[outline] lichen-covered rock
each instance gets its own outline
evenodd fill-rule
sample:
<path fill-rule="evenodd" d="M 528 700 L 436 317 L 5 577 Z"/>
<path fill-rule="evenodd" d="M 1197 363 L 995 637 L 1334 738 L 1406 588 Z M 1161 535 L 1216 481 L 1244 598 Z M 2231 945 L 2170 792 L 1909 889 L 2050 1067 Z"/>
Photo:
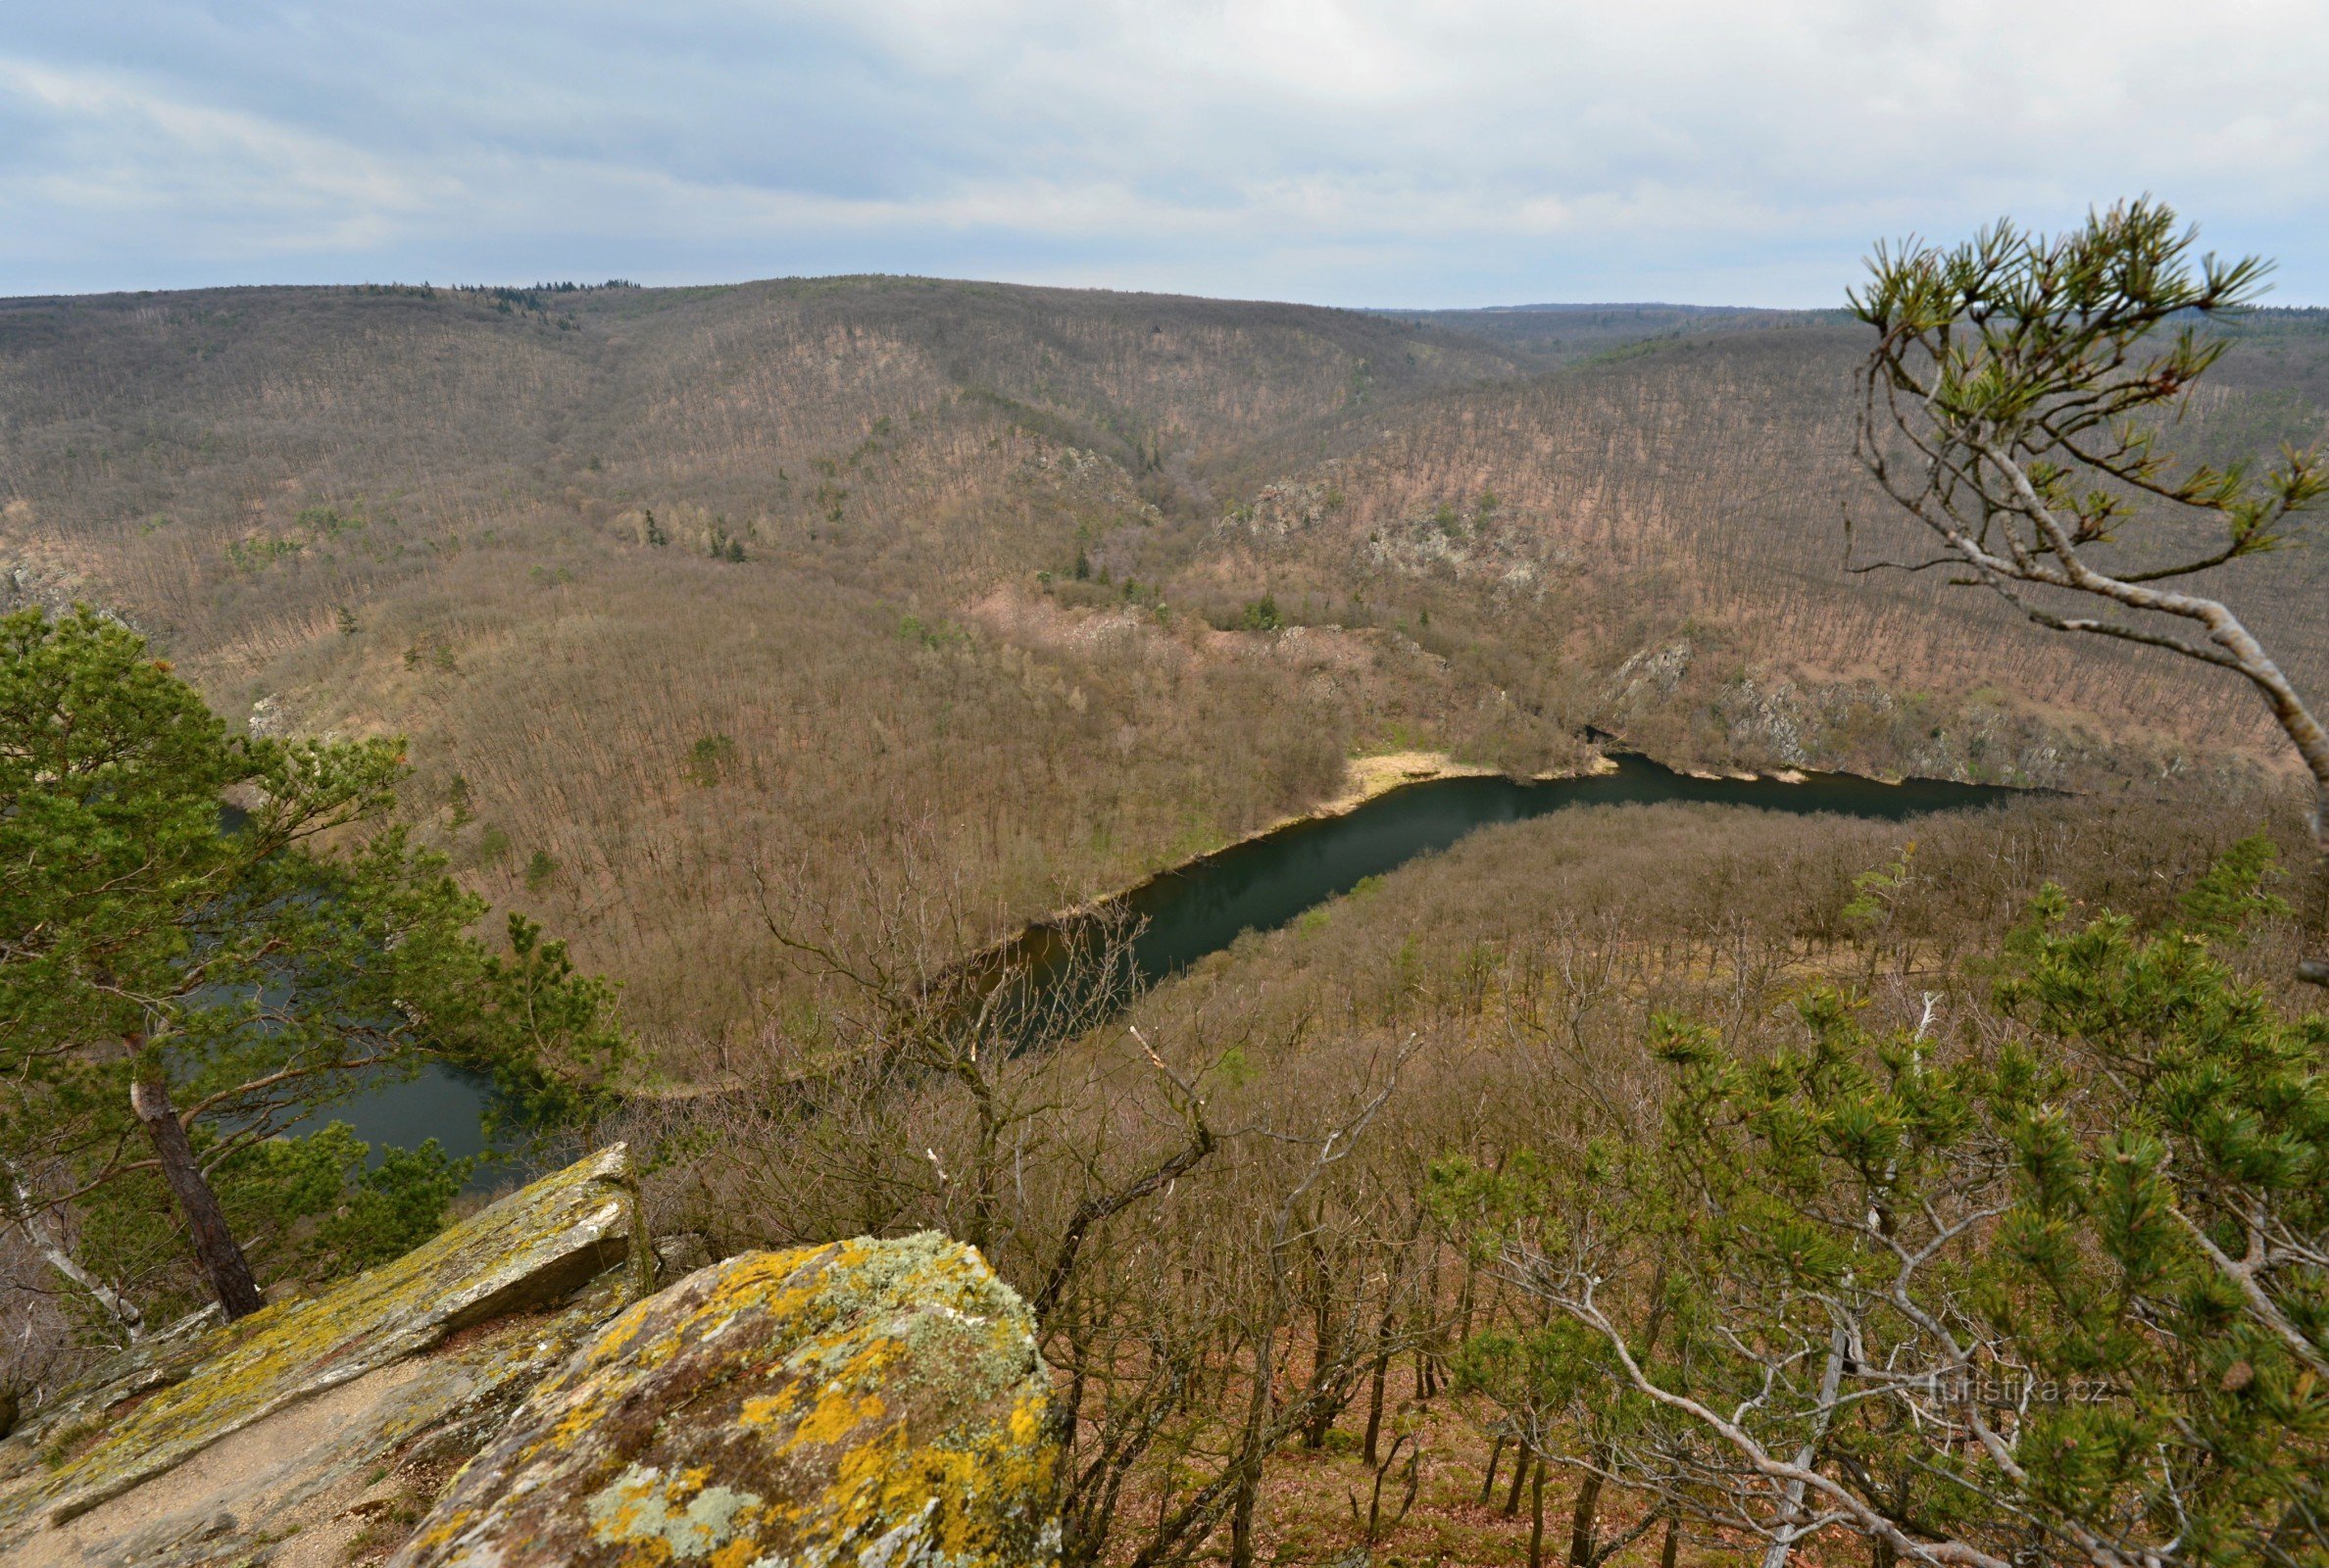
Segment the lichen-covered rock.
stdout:
<path fill-rule="evenodd" d="M 314 1298 L 280 1303 L 212 1334 L 171 1360 L 163 1383 L 127 1409 L 116 1403 L 76 1419 L 63 1462 L 0 1480 L 0 1536 L 28 1515 L 58 1526 L 172 1469 L 205 1448 L 279 1410 L 435 1346 L 456 1331 L 522 1309 L 559 1300 L 634 1253 L 636 1201 L 627 1152 L 618 1144 L 512 1195 L 407 1254 Z M 64 1446 L 56 1436 L 34 1434 L 11 1444 Z"/>
<path fill-rule="evenodd" d="M 1056 1557 L 1057 1525 L 1046 1513 L 1055 1458 L 1046 1428 L 1048 1386 L 1028 1310 L 971 1250 L 934 1235 L 744 1255 L 697 1273 L 615 1318 L 533 1391 L 495 1443 L 471 1462 L 398 1555 L 391 1568 L 565 1568 L 569 1565 L 705 1564 L 709 1568 L 1034 1568 Z"/>
<path fill-rule="evenodd" d="M 631 1298 L 615 1269 L 558 1309 L 513 1314 L 456 1336 L 448 1342 L 285 1406 L 201 1449 L 174 1467 L 61 1525 L 41 1520 L 14 1539 L 0 1530 L 0 1568 L 344 1568 L 357 1554 L 373 1559 L 402 1540 L 459 1464 L 481 1447 L 534 1384 Z"/>

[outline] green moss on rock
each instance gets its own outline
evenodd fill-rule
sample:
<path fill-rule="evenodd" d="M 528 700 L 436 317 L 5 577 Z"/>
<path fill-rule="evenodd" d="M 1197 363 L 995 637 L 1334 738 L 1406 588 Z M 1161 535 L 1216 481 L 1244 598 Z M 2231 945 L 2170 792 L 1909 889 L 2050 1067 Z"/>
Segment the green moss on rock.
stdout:
<path fill-rule="evenodd" d="M 1028 1568 L 1056 1557 L 1057 1528 L 1048 1511 L 1056 1457 L 1047 1433 L 1048 1385 L 1027 1309 L 972 1250 L 934 1235 L 740 1256 L 692 1276 L 609 1322 L 522 1404 L 499 1439 L 469 1465 L 394 1561 L 394 1568 L 562 1568 L 570 1564 L 704 1564 L 711 1568 Z"/>
<path fill-rule="evenodd" d="M 314 1298 L 277 1304 L 211 1335 L 195 1348 L 183 1372 L 117 1419 L 97 1419 L 94 1442 L 79 1446 L 52 1472 L 0 1498 L 0 1526 L 41 1512 L 61 1524 L 174 1466 L 211 1444 L 295 1401 L 429 1348 L 459 1330 L 516 1310 L 557 1301 L 634 1252 L 636 1201 L 627 1151 L 618 1144 L 512 1195 L 397 1259 Z"/>

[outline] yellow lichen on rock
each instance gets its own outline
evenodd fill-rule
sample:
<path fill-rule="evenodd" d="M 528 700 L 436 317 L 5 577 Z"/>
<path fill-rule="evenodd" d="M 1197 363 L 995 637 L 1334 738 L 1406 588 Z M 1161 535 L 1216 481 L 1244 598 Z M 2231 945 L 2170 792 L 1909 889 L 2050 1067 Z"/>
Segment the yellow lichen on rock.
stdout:
<path fill-rule="evenodd" d="M 635 1251 L 635 1200 L 627 1152 L 618 1144 L 512 1195 L 406 1254 L 315 1298 L 277 1304 L 211 1335 L 180 1377 L 109 1423 L 100 1417 L 96 1440 L 58 1468 L 0 1494 L 0 1525 L 37 1511 L 63 1524 L 277 1410 L 433 1346 L 458 1330 L 515 1310 L 560 1299 Z"/>
<path fill-rule="evenodd" d="M 524 1568 L 557 1564 L 782 1564 L 789 1568 L 1030 1568 L 1056 1556 L 1056 1525 L 1047 1512 L 1055 1460 L 1047 1431 L 1048 1379 L 1035 1349 L 1030 1312 L 970 1249 L 933 1235 L 745 1255 L 698 1273 L 618 1316 L 534 1391 L 495 1442 L 465 1470 L 394 1561 L 396 1568 Z"/>

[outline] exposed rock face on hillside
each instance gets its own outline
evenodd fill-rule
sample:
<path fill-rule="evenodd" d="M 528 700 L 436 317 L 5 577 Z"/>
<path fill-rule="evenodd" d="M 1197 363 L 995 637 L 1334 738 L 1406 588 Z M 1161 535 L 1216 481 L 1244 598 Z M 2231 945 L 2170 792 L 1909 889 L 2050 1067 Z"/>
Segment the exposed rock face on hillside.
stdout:
<path fill-rule="evenodd" d="M 37 607 L 55 618 L 72 614 L 76 605 L 100 600 L 101 590 L 82 573 L 66 566 L 7 559 L 9 546 L 5 536 L 0 536 L 0 614 Z M 109 620 L 134 625 L 100 603 L 98 612 Z"/>
<path fill-rule="evenodd" d="M 2013 703 L 2002 687 L 1980 687 L 1951 696 L 1929 691 L 1897 692 L 1867 678 L 1813 678 L 1773 665 L 1743 662 L 1734 650 L 1699 648 L 1687 639 L 1640 650 L 1619 664 L 1608 680 L 1595 721 L 1622 738 L 1625 745 L 1684 765 L 1845 771 L 1879 777 L 1916 776 L 2027 789 L 2076 790 L 2116 772 L 2171 777 L 2194 769 L 2194 756 L 2165 736 L 2103 730 L 2068 721 L 2068 715 Z M 2256 777 L 2261 768 L 2239 753 L 2206 757 L 2204 765 L 2222 778 Z"/>
<path fill-rule="evenodd" d="M 695 1273 L 656 1297 L 626 1152 L 618 1145 L 504 1200 L 411 1253 L 316 1298 L 279 1303 L 225 1329 L 201 1327 L 146 1344 L 0 1445 L 0 1564 L 331 1567 L 379 1561 L 403 1543 L 408 1563 L 629 1562 L 751 1561 L 771 1549 L 789 1563 L 1017 1564 L 1049 1560 L 1045 1385 L 1026 1310 L 973 1251 L 932 1236 L 746 1256 Z"/>

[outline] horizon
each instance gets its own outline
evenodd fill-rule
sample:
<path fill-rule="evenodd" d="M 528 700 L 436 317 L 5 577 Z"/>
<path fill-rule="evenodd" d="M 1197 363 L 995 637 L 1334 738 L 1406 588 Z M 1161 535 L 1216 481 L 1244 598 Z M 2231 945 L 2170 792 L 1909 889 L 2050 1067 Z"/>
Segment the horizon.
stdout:
<path fill-rule="evenodd" d="M 1878 0 L 1791 0 L 1745 17 L 1705 0 L 1666 0 L 1617 16 L 1486 0 L 1422 15 L 1366 0 L 1266 0 L 1233 9 L 1071 6 L 1041 0 L 844 8 L 818 0 L 699 0 L 644 20 L 608 9 L 422 0 L 393 16 L 264 0 L 220 15 L 146 0 L 93 0 L 92 5 L 12 15 L 0 33 L 0 295 L 20 297 L 433 277 L 619 276 L 674 288 L 784 275 L 917 274 L 1366 309 L 1477 309 L 1529 300 L 1667 300 L 1783 310 L 1832 308 L 1876 243 L 1913 233 L 1946 241 L 2004 216 L 2056 231 L 2099 205 L 2151 192 L 2202 226 L 2205 247 L 2276 260 L 2286 304 L 2329 303 L 2329 38 L 2299 0 L 2244 0 L 2215 12 L 2212 37 L 2272 46 L 2171 51 L 2189 19 L 2163 0 L 2028 8 L 1995 0 L 1906 19 Z M 2061 89 L 2061 61 L 2076 61 L 2077 98 Z"/>
<path fill-rule="evenodd" d="M 121 286 L 0 293 L 0 303 L 15 304 L 240 291 L 288 290 L 425 289 L 452 292 L 523 291 L 570 287 L 583 292 L 624 288 L 646 291 L 716 290 L 792 283 L 831 282 L 857 278 L 1190 300 L 1225 305 L 1289 306 L 1391 317 L 1462 314 L 1543 313 L 1622 310 L 1672 310 L 1718 314 L 1821 315 L 1847 312 L 1841 291 L 1833 304 L 1786 305 L 1745 301 L 1631 298 L 1503 301 L 1436 305 L 1345 303 L 1258 294 L 1213 293 L 1171 288 L 1050 281 L 1014 277 L 858 270 L 652 282 L 617 276 L 594 280 L 547 275 L 524 279 L 445 281 L 387 277 L 243 280 L 150 286 Z M 2274 300 L 2269 277 L 2263 298 L 2238 309 L 2240 314 L 2286 312 L 2294 314 L 2329 311 L 2329 301 Z"/>
<path fill-rule="evenodd" d="M 597 280 L 570 277 L 446 282 L 432 279 L 372 278 L 303 281 L 263 280 L 168 287 L 128 287 L 0 295 L 3 304 L 152 297 L 157 295 L 277 290 L 429 290 L 445 292 L 573 290 L 580 292 L 717 290 L 795 283 L 823 283 L 861 279 L 1188 300 L 1220 305 L 1286 306 L 1390 317 L 1469 314 L 1648 310 L 1733 314 L 1812 315 L 1842 310 L 1841 306 L 1788 307 L 1753 303 L 1636 299 L 1494 302 L 1468 306 L 1395 304 L 1336 304 L 1254 295 L 1220 295 L 1174 290 L 1038 282 L 1003 277 L 950 276 L 908 272 L 854 271 L 772 275 L 653 284 L 618 277 Z"/>
<path fill-rule="evenodd" d="M 152 288 L 115 288 L 74 292 L 0 294 L 0 305 L 146 298 L 163 295 L 279 290 L 428 290 L 446 292 L 523 292 L 571 289 L 578 292 L 718 290 L 794 283 L 823 283 L 856 279 L 915 282 L 972 287 L 993 287 L 1196 301 L 1214 305 L 1292 307 L 1394 318 L 1407 317 L 1614 311 L 1677 311 L 1718 315 L 1818 316 L 1846 314 L 1845 305 L 1784 306 L 1732 302 L 1634 299 L 1494 302 L 1463 306 L 1331 304 L 1286 298 L 1207 294 L 1168 290 L 1034 282 L 1006 278 L 859 271 L 779 275 L 676 283 L 644 283 L 622 277 L 589 281 L 578 278 L 544 277 L 523 281 L 438 282 L 430 279 L 367 279 L 300 282 L 265 281 Z M 2234 315 L 2323 313 L 2329 305 L 2266 301 L 2237 308 Z"/>

